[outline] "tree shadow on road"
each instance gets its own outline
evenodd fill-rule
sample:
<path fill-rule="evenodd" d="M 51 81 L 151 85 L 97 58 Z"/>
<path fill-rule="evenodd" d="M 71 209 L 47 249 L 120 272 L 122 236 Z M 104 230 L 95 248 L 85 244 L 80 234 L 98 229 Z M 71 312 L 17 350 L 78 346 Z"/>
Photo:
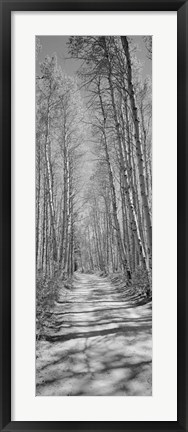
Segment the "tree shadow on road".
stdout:
<path fill-rule="evenodd" d="M 46 340 L 41 341 L 39 357 L 37 361 L 37 395 L 92 396 L 103 396 L 122 395 L 126 396 L 151 395 L 151 333 L 152 329 L 151 320 L 151 302 L 141 305 L 138 300 L 138 296 L 131 295 L 124 301 L 120 301 L 122 291 L 119 287 L 118 293 L 109 287 L 107 295 L 95 288 L 96 282 L 91 285 L 89 290 L 84 293 L 84 301 L 80 298 L 78 302 L 73 291 L 66 303 L 58 302 L 55 312 L 53 325 L 49 325 L 46 331 Z"/>

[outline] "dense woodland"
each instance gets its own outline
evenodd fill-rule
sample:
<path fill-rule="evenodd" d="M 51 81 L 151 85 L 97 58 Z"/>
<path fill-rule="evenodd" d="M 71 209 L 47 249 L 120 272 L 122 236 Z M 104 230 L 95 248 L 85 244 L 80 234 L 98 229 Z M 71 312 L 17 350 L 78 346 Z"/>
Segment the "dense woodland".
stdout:
<path fill-rule="evenodd" d="M 151 134 L 152 126 L 151 82 L 149 77 L 143 79 L 140 70 L 134 38 L 128 37 L 94 36 L 82 37 L 74 36 L 69 38 L 68 45 L 69 57 L 78 60 L 80 67 L 76 78 L 67 76 L 58 64 L 56 55 L 47 58 L 41 63 L 40 72 L 36 77 L 36 259 L 37 277 L 43 280 L 50 280 L 56 277 L 62 280 L 71 279 L 75 271 L 99 273 L 105 275 L 121 273 L 130 286 L 136 275 L 144 276 L 147 281 L 146 287 L 151 289 L 152 253 L 152 138 Z M 145 48 L 145 55 L 151 58 L 151 38 L 146 36 L 143 40 Z M 40 49 L 39 39 L 36 50 Z"/>

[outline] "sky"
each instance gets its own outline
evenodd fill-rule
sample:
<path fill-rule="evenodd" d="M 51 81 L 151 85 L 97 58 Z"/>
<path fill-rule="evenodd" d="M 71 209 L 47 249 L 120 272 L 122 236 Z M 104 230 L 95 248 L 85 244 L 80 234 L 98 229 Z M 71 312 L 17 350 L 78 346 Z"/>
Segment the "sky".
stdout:
<path fill-rule="evenodd" d="M 40 42 L 42 46 L 42 49 L 38 56 L 36 64 L 36 73 L 40 75 L 40 61 L 41 63 L 48 54 L 50 56 L 56 52 L 58 63 L 67 74 L 68 75 L 73 76 L 77 72 L 79 65 L 78 60 L 68 59 L 68 52 L 66 44 L 69 38 L 68 36 L 39 36 Z M 141 72 L 144 79 L 147 75 L 151 76 L 151 72 L 152 62 L 147 58 L 147 54 L 145 46 L 143 40 L 141 36 L 134 36 L 132 37 L 138 48 L 136 54 L 137 57 L 140 61 L 142 65 Z"/>

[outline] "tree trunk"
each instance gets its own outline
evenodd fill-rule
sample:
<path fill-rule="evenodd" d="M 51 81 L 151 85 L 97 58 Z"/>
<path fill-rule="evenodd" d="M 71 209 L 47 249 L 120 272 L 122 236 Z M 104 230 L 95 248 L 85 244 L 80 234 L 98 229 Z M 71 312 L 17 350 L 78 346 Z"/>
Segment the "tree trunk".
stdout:
<path fill-rule="evenodd" d="M 45 141 L 45 156 L 47 171 L 48 192 L 49 194 L 50 215 L 52 229 L 53 249 L 53 257 L 54 261 L 57 261 L 57 244 L 56 240 L 55 223 L 54 207 L 53 200 L 52 179 L 51 168 L 49 152 L 50 153 L 49 127 L 49 101 L 48 99 L 47 118 L 46 130 Z"/>
<path fill-rule="evenodd" d="M 139 132 L 139 122 L 137 110 L 133 85 L 132 80 L 132 71 L 128 40 L 126 36 L 121 36 L 121 39 L 123 48 L 127 62 L 127 77 L 128 89 L 131 106 L 134 126 L 136 146 L 136 151 L 138 160 L 138 164 L 140 183 L 141 196 L 143 205 L 146 223 L 147 231 L 147 235 L 148 253 L 151 257 L 152 245 L 152 228 L 148 202 L 146 191 L 145 182 L 144 172 L 143 159 L 143 154 L 142 149 Z"/>
<path fill-rule="evenodd" d="M 127 275 L 129 281 L 130 279 L 131 281 L 131 273 L 124 250 L 121 235 L 118 217 L 117 215 L 117 211 L 116 196 L 114 183 L 110 160 L 108 150 L 106 134 L 105 127 L 106 119 L 104 111 L 102 99 L 100 91 L 100 82 L 98 86 L 98 87 L 100 103 L 104 121 L 103 136 L 103 144 L 105 152 L 107 165 L 108 169 L 110 188 L 111 192 L 112 204 L 113 215 L 116 232 L 116 233 L 118 248 L 119 253 L 122 266 Z"/>

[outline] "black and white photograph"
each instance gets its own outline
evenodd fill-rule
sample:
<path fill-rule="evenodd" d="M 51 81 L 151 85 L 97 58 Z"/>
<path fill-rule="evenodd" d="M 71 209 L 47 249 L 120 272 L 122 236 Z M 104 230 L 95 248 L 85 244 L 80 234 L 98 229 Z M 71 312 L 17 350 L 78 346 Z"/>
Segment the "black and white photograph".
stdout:
<path fill-rule="evenodd" d="M 36 396 L 152 396 L 152 36 L 129 35 L 45 36 L 35 36 L 36 65 L 35 108 L 35 204 L 36 298 Z"/>

